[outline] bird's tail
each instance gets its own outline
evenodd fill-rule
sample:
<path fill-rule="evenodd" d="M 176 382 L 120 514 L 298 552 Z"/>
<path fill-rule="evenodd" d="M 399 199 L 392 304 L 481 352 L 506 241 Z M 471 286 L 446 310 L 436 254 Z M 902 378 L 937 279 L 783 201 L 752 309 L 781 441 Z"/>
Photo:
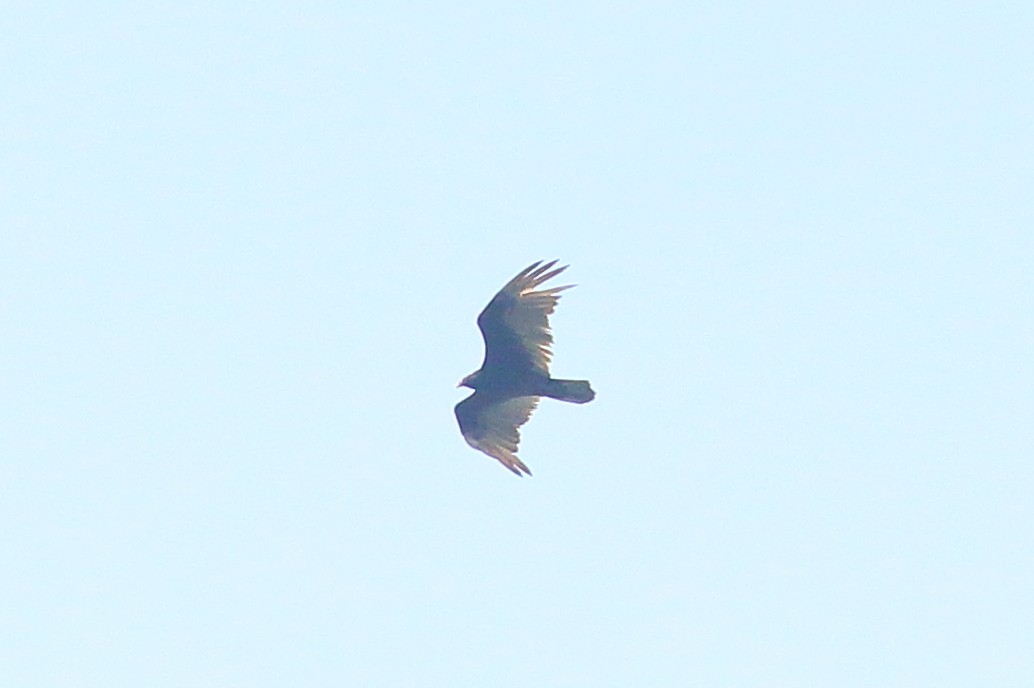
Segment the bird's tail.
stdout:
<path fill-rule="evenodd" d="M 595 398 L 596 394 L 592 389 L 589 382 L 584 380 L 573 380 L 551 379 L 545 396 L 562 401 L 581 404 L 591 401 Z"/>

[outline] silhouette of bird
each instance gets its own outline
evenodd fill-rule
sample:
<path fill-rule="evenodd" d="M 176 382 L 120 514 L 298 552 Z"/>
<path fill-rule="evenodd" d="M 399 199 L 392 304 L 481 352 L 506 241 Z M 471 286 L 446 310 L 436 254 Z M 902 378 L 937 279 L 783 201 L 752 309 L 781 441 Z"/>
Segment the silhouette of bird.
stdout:
<path fill-rule="evenodd" d="M 561 292 L 575 285 L 537 289 L 569 267 L 553 268 L 557 260 L 543 264 L 539 261 L 522 270 L 497 293 L 478 317 L 477 322 L 485 343 L 485 357 L 480 369 L 464 378 L 458 385 L 472 388 L 475 392 L 455 406 L 455 414 L 462 434 L 469 445 L 496 459 L 516 475 L 531 475 L 531 471 L 516 455 L 520 438 L 519 428 L 527 422 L 542 396 L 579 404 L 590 402 L 596 397 L 588 381 L 553 379 L 549 372 L 553 339 L 547 317 L 553 313 Z"/>

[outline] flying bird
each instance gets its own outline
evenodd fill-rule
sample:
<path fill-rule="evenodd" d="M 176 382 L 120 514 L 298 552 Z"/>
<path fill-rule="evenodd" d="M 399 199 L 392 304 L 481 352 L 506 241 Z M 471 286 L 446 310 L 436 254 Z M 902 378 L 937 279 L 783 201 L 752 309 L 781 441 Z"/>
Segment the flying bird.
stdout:
<path fill-rule="evenodd" d="M 463 379 L 458 385 L 474 389 L 474 393 L 456 405 L 455 414 L 462 434 L 469 445 L 496 459 L 514 473 L 531 475 L 531 471 L 516 455 L 520 438 L 519 428 L 527 422 L 542 396 L 579 404 L 591 401 L 596 397 L 588 381 L 555 379 L 549 374 L 553 338 L 547 317 L 553 313 L 561 292 L 575 285 L 538 289 L 547 281 L 562 273 L 568 266 L 554 267 L 557 260 L 543 264 L 539 261 L 522 270 L 495 295 L 477 319 L 485 344 L 485 356 L 481 368 Z"/>

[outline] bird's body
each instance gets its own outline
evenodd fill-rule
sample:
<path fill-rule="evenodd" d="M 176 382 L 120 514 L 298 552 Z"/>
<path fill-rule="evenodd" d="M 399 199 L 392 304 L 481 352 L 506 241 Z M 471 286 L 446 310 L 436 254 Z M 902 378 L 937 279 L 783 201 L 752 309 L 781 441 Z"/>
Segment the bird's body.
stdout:
<path fill-rule="evenodd" d="M 587 381 L 553 379 L 549 373 L 552 337 L 547 320 L 559 298 L 558 294 L 572 285 L 536 290 L 542 284 L 565 270 L 566 266 L 554 269 L 555 260 L 545 264 L 536 262 L 517 275 L 495 296 L 478 317 L 478 324 L 485 342 L 485 357 L 481 368 L 465 378 L 459 385 L 475 389 L 474 393 L 456 406 L 455 413 L 463 436 L 470 445 L 496 459 L 516 474 L 531 473 L 528 468 L 516 455 L 520 436 L 518 428 L 526 422 L 543 396 L 574 403 L 586 403 L 596 396 Z"/>

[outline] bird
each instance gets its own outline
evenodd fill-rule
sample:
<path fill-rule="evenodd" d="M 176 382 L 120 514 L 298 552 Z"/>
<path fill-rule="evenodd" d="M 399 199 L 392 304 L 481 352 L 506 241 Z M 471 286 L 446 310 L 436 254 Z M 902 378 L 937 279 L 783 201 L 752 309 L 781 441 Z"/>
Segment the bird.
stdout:
<path fill-rule="evenodd" d="M 521 426 L 527 422 L 542 397 L 580 404 L 592 401 L 597 395 L 587 380 L 552 379 L 549 371 L 553 339 L 548 320 L 560 298 L 559 294 L 575 285 L 541 288 L 544 283 L 562 273 L 568 266 L 555 267 L 557 259 L 549 262 L 537 261 L 520 272 L 495 295 L 476 319 L 484 340 L 485 354 L 481 368 L 463 378 L 457 386 L 471 388 L 474 392 L 455 406 L 455 414 L 461 433 L 469 445 L 495 459 L 518 476 L 531 475 L 530 469 L 517 455 Z"/>

